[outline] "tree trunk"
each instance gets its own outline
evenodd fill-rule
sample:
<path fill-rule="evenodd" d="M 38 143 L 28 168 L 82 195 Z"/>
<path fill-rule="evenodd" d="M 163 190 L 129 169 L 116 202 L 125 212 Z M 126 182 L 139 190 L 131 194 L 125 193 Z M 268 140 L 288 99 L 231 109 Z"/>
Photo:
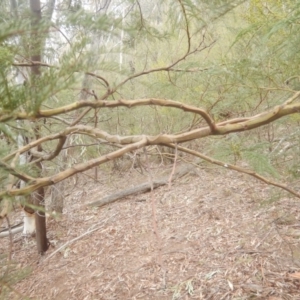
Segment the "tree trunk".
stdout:
<path fill-rule="evenodd" d="M 45 209 L 44 188 L 40 188 L 31 194 L 31 201 L 35 206 L 35 215 L 36 235 L 37 247 L 38 253 L 43 254 L 48 248 L 48 243 L 46 229 Z M 31 15 L 32 20 L 31 24 L 32 28 L 31 37 L 31 60 L 41 62 L 41 55 L 42 39 L 39 33 L 39 26 L 42 18 L 41 13 L 41 7 L 40 0 L 30 0 L 30 8 L 32 16 Z M 37 64 L 31 67 L 31 84 L 35 92 L 36 99 L 32 100 L 36 102 L 36 106 L 38 103 L 38 96 L 37 82 L 40 76 L 40 68 Z M 34 127 L 36 139 L 40 137 L 40 127 L 37 122 Z M 42 169 L 42 163 L 37 163 L 35 164 L 41 175 Z M 42 152 L 41 146 L 39 146 L 37 150 Z M 31 161 L 35 159 L 32 154 Z"/>

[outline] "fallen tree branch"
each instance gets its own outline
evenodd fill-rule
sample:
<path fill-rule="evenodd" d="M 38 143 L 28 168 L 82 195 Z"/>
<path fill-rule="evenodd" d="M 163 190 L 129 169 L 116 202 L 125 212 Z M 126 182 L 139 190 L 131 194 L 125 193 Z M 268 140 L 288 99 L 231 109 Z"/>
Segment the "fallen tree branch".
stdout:
<path fill-rule="evenodd" d="M 153 189 L 160 187 L 169 183 L 169 176 L 167 176 L 163 178 L 158 180 L 153 180 L 153 182 L 147 182 L 129 189 L 123 190 L 114 194 L 107 196 L 100 200 L 95 201 L 87 204 L 86 205 L 90 207 L 101 207 L 108 204 L 116 201 L 128 196 L 136 194 L 143 193 L 147 192 L 151 190 L 151 184 L 153 185 Z M 194 167 L 193 165 L 186 165 L 182 167 L 171 177 L 173 181 L 185 175 L 191 171 Z"/>
<path fill-rule="evenodd" d="M 11 235 L 13 235 L 17 233 L 22 232 L 23 228 L 23 222 L 20 223 L 16 225 L 12 226 L 11 226 L 7 228 L 5 228 L 2 230 L 0 230 L 0 238 L 7 237 Z"/>

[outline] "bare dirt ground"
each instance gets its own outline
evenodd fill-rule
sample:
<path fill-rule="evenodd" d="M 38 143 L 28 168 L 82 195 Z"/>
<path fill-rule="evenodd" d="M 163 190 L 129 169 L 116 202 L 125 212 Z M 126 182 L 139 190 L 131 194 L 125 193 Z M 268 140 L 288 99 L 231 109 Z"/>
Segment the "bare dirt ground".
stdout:
<path fill-rule="evenodd" d="M 87 208 L 82 205 L 99 199 L 107 195 L 149 180 L 148 175 L 142 175 L 134 171 L 109 176 L 104 172 L 100 175 L 97 183 L 87 176 L 80 176 L 77 183 L 71 182 L 66 200 L 64 213 L 59 220 L 48 219 L 48 234 L 52 246 L 42 258 L 37 255 L 34 240 L 14 237 L 12 257 L 16 270 L 14 274 L 20 274 L 20 269 L 30 270 L 29 274 L 13 286 L 18 293 L 10 293 L 10 299 L 20 299 L 20 295 L 29 299 L 103 299 L 107 300 L 120 299 L 265 299 L 273 300 L 286 299 L 300 299 L 300 204 L 298 200 L 276 189 L 245 175 L 208 166 L 204 166 L 193 173 L 188 174 L 172 183 L 172 187 L 164 186 L 148 193 L 131 196 L 100 208 Z M 10 247 L 8 238 L 0 239 L 0 253 L 7 253 Z M 164 167 L 167 174 L 171 172 L 171 168 Z"/>

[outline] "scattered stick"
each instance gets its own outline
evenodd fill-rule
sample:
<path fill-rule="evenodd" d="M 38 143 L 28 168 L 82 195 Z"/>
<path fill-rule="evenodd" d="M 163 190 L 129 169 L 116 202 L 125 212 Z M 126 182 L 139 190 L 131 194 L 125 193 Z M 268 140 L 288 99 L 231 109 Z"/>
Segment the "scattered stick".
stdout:
<path fill-rule="evenodd" d="M 74 242 L 93 232 L 98 230 L 102 228 L 104 228 L 103 227 L 105 223 L 106 222 L 117 215 L 118 214 L 114 214 L 114 215 L 108 218 L 104 221 L 102 221 L 100 226 L 95 228 L 95 224 L 84 233 L 77 237 L 67 242 L 53 252 L 47 257 L 43 260 L 45 261 L 49 259 L 55 255 L 55 254 L 69 245 Z M 96 225 L 98 225 L 97 223 Z"/>

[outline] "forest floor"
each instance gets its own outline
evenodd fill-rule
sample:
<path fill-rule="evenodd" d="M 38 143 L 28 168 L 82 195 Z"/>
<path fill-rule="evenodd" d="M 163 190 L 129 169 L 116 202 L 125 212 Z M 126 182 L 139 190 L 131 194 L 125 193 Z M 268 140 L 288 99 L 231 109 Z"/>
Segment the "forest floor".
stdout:
<path fill-rule="evenodd" d="M 8 253 L 10 248 L 13 262 L 10 276 L 18 282 L 13 285 L 16 292 L 10 294 L 10 299 L 86 299 L 124 300 L 129 299 L 185 299 L 267 299 L 271 300 L 288 299 L 300 299 L 300 201 L 286 193 L 246 175 L 220 168 L 204 165 L 196 170 L 173 182 L 171 188 L 167 185 L 156 189 L 152 192 L 129 196 L 121 200 L 99 208 L 89 208 L 84 205 L 126 188 L 149 181 L 149 176 L 138 173 L 135 169 L 124 173 L 112 172 L 109 176 L 103 171 L 99 171 L 98 183 L 86 175 L 80 175 L 75 184 L 73 179 L 69 181 L 68 195 L 65 199 L 65 210 L 60 219 L 49 219 L 47 226 L 51 246 L 44 256 L 40 257 L 37 253 L 34 239 L 25 239 L 15 235 L 11 248 L 9 238 L 0 239 L 0 253 Z M 171 174 L 172 166 L 165 166 L 163 174 Z M 160 169 L 152 170 L 154 180 L 158 178 Z"/>

